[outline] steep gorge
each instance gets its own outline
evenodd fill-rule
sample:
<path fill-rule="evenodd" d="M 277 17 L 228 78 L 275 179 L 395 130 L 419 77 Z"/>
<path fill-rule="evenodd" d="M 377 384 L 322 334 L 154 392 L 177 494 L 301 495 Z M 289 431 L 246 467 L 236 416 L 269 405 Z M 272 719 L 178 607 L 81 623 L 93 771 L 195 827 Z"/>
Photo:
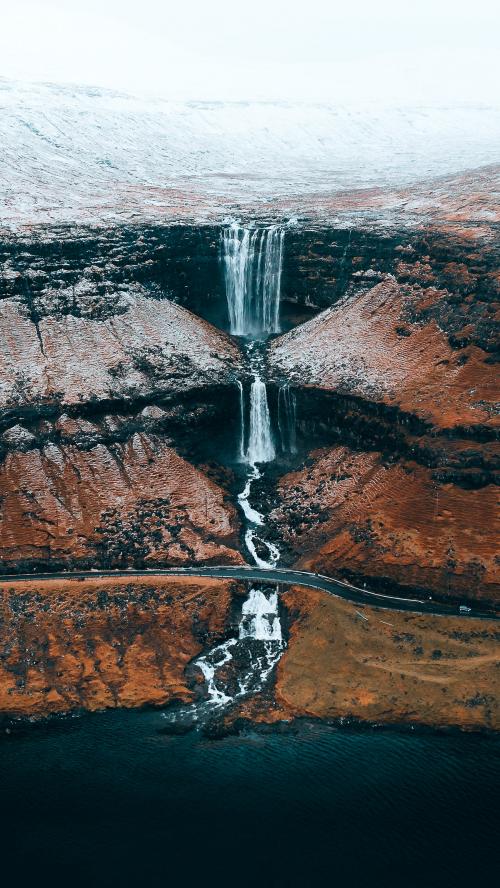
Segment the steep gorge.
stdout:
<path fill-rule="evenodd" d="M 478 192 L 476 178 L 461 181 L 462 206 L 457 210 L 457 181 L 442 184 L 438 202 L 422 190 L 404 198 L 391 192 L 342 197 L 299 220 L 277 203 L 278 218 L 259 218 L 253 223 L 37 228 L 2 234 L 1 252 L 0 352 L 0 548 L 2 572 L 244 563 L 297 565 L 398 595 L 493 603 L 500 595 L 496 541 L 498 465 L 498 396 L 494 374 L 500 255 L 493 172 Z M 209 689 L 227 698 L 227 687 L 239 688 L 232 670 L 250 653 L 250 663 L 260 662 L 280 614 L 269 590 L 251 589 L 247 601 L 254 634 L 248 644 L 243 611 L 237 632 L 226 615 L 223 629 L 192 646 L 175 681 L 196 655 Z M 95 706 L 190 701 L 194 682 L 192 675 L 176 697 L 157 690 L 96 694 Z M 311 606 L 304 596 L 290 594 L 290 638 L 305 656 L 299 633 Z M 79 691 L 44 708 L 43 697 L 50 685 L 32 705 L 35 713 L 95 705 Z M 342 709 L 309 706 L 293 689 L 282 710 L 336 716 Z M 246 305 L 228 294 L 228 269 L 248 295 Z M 286 665 L 279 666 L 278 700 L 288 695 Z M 194 632 L 199 620 L 195 611 L 173 632 Z M 45 627 L 44 609 L 37 602 L 35 621 Z M 284 652 L 269 649 L 270 670 Z M 78 586 L 64 603 L 74 613 Z M 133 612 L 128 633 L 142 625 Z M 156 612 L 152 598 L 147 627 Z M 218 691 L 218 669 L 226 690 Z"/>
<path fill-rule="evenodd" d="M 276 460 L 256 483 L 273 512 L 269 540 L 283 537 L 285 559 L 407 591 L 426 588 L 439 595 L 495 597 L 493 525 L 483 528 L 480 554 L 464 522 L 481 523 L 484 508 L 493 502 L 498 466 L 495 376 L 495 309 L 499 286 L 499 247 L 494 203 L 496 171 L 485 178 L 444 179 L 438 192 L 365 194 L 364 206 L 347 195 L 314 210 L 327 216 L 335 209 L 338 224 L 319 223 L 309 206 L 310 219 L 282 225 L 267 221 L 246 229 L 207 224 L 37 228 L 3 235 L 2 268 L 0 397 L 2 405 L 2 545 L 4 565 L 26 567 L 99 561 L 98 528 L 112 516 L 129 529 L 138 510 L 154 527 L 158 539 L 146 543 L 130 528 L 122 537 L 118 564 L 140 565 L 144 560 L 178 564 L 183 552 L 196 560 L 237 560 L 239 522 L 230 498 L 237 504 L 238 449 L 242 449 L 239 412 L 255 381 L 265 377 Z M 243 315 L 231 318 L 224 281 L 223 230 L 244 241 L 250 260 L 245 267 L 224 233 L 226 255 L 235 264 L 235 280 L 251 268 L 264 275 L 264 231 L 274 232 L 269 254 L 279 249 L 281 305 L 261 317 L 271 340 L 266 352 L 241 347 Z M 331 486 L 355 465 L 351 483 L 364 487 L 378 465 L 376 505 L 364 495 L 350 503 L 348 520 L 342 505 L 347 478 L 335 496 Z M 191 544 L 208 510 L 205 493 L 215 482 L 225 518 L 202 530 L 206 547 Z M 169 452 L 175 475 L 193 471 L 199 480 L 179 502 L 163 456 Z M 394 508 L 393 482 L 403 498 L 407 478 L 410 501 L 419 501 L 418 519 Z M 256 323 L 266 284 L 264 276 L 248 301 Z M 35 518 L 40 547 L 25 545 L 26 529 Z M 189 544 L 164 544 L 179 524 Z M 145 496 L 137 459 L 152 482 L 152 495 Z M 113 473 L 126 480 L 127 502 L 117 493 Z M 258 377 L 251 363 L 259 352 Z"/>

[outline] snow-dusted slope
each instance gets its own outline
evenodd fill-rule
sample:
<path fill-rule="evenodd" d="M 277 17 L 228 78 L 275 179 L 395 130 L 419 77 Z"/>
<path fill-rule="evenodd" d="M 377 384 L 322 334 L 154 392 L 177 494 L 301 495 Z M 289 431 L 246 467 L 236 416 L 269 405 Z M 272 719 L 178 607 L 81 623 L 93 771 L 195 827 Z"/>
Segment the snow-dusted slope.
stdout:
<path fill-rule="evenodd" d="M 86 221 L 122 218 L 195 215 L 202 217 L 244 202 L 255 203 L 277 196 L 333 191 L 373 185 L 397 185 L 500 161 L 500 106 L 385 108 L 372 105 L 354 108 L 283 103 L 182 103 L 139 99 L 98 89 L 0 81 L 0 223 L 9 224 L 55 221 Z"/>
<path fill-rule="evenodd" d="M 187 310 L 167 299 L 157 300 L 150 298 L 141 286 L 121 290 L 115 303 L 110 293 L 105 301 L 106 312 L 89 316 L 61 312 L 61 302 L 50 305 L 50 291 L 46 293 L 46 300 L 39 301 L 39 320 L 35 324 L 28 314 L 25 301 L 18 298 L 0 300 L 0 409 L 22 409 L 42 401 L 58 401 L 66 406 L 101 401 L 125 401 L 158 397 L 163 394 L 174 395 L 205 385 L 233 385 L 234 371 L 239 365 L 239 352 L 227 336 Z M 85 304 L 84 288 L 75 287 L 76 298 L 80 312 Z M 65 291 L 51 291 L 56 298 Z M 43 304 L 47 305 L 47 314 L 43 312 Z"/>

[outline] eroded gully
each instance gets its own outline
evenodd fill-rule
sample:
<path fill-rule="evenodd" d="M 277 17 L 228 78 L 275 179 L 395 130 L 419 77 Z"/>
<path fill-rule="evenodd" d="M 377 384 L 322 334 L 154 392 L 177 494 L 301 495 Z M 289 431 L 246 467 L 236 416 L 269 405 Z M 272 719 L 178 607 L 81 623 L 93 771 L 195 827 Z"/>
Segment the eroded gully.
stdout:
<path fill-rule="evenodd" d="M 265 539 L 261 532 L 265 527 L 265 519 L 252 500 L 253 485 L 262 478 L 264 466 L 275 459 L 277 446 L 283 447 L 295 440 L 291 428 L 292 405 L 289 392 L 283 393 L 280 443 L 276 443 L 271 420 L 264 369 L 266 341 L 270 335 L 280 332 L 279 309 L 284 230 L 278 226 L 262 227 L 251 226 L 245 227 L 233 223 L 223 230 L 221 242 L 230 331 L 237 338 L 246 356 L 250 380 L 239 380 L 239 439 L 237 443 L 237 460 L 243 471 L 243 486 L 237 497 L 244 528 L 244 541 L 250 562 L 262 569 L 274 569 L 280 561 L 280 550 L 276 544 Z M 247 599 L 243 602 L 236 634 L 197 659 L 194 664 L 203 674 L 206 690 L 205 699 L 182 711 L 164 714 L 171 720 L 190 719 L 198 722 L 215 710 L 224 710 L 233 706 L 239 698 L 261 691 L 281 656 L 285 647 L 279 612 L 279 601 L 276 588 L 264 582 L 251 584 Z"/>

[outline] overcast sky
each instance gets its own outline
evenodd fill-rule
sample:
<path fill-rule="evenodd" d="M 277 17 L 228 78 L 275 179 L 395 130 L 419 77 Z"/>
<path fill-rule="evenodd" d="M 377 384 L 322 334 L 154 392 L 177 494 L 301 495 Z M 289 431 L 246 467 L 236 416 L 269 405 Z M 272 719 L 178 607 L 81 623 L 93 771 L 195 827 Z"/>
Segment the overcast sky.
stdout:
<path fill-rule="evenodd" d="M 22 79 L 90 84 L 180 99 L 252 99 L 325 100 L 337 102 L 383 100 L 409 103 L 475 101 L 499 104 L 500 96 L 500 0 L 341 0 L 248 0 L 244 2 L 216 0 L 0 0 L 0 76 Z"/>

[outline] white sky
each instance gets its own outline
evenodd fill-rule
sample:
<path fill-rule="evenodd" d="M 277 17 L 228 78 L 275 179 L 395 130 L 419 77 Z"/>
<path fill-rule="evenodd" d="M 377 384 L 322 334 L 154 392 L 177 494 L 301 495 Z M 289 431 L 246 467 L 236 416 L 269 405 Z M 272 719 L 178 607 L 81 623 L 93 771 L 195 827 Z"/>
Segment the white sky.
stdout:
<path fill-rule="evenodd" d="M 0 0 L 0 76 L 20 79 L 91 84 L 182 99 L 263 100 L 283 99 L 294 100 L 430 102 L 477 101 L 498 104 L 500 100 L 500 0 L 299 0 L 141 0 Z"/>

